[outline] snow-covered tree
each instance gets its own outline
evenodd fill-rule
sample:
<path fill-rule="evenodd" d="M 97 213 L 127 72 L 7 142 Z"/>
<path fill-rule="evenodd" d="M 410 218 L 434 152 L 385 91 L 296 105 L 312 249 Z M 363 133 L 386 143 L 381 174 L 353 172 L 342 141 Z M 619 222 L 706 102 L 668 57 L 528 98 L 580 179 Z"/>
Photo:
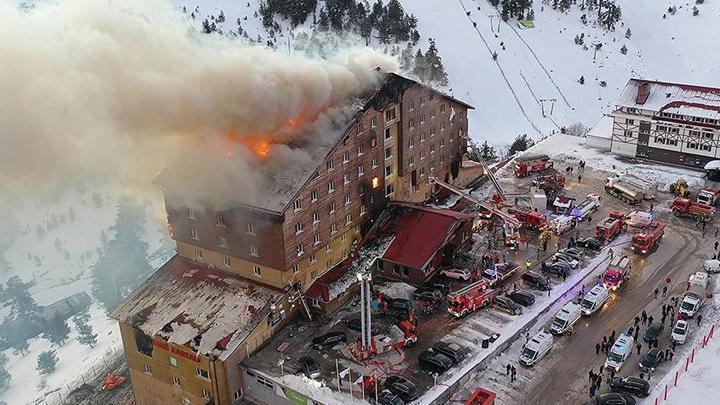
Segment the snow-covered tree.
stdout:
<path fill-rule="evenodd" d="M 88 324 L 89 318 L 89 314 L 87 310 L 77 314 L 73 318 L 73 322 L 79 334 L 78 341 L 82 344 L 92 347 L 97 343 L 97 334 L 94 333 L 92 327 Z"/>
<path fill-rule="evenodd" d="M 623 45 L 620 50 L 620 51 L 623 55 L 627 54 L 628 50 L 625 44 L 623 44 Z"/>
<path fill-rule="evenodd" d="M 50 374 L 56 369 L 56 365 L 58 361 L 55 351 L 44 351 L 38 355 L 37 360 L 37 364 L 36 369 L 41 375 Z"/>
<path fill-rule="evenodd" d="M 6 366 L 8 362 L 8 358 L 4 353 L 0 353 L 0 392 L 5 391 L 9 386 L 11 380 L 11 376 L 7 370 L 6 371 Z"/>
<path fill-rule="evenodd" d="M 442 86 L 447 86 L 448 82 L 448 77 L 443 65 L 441 58 L 438 53 L 435 40 L 431 38 L 429 40 L 430 44 L 428 50 L 425 55 L 425 61 L 428 71 L 427 82 L 434 82 Z"/>
<path fill-rule="evenodd" d="M 526 134 L 521 134 L 516 137 L 510 147 L 509 152 L 511 155 L 521 151 L 524 151 L 534 145 L 534 141 Z"/>
<path fill-rule="evenodd" d="M 625 36 L 628 40 L 632 35 L 632 33 L 630 28 L 629 27 L 626 31 Z"/>
<path fill-rule="evenodd" d="M 616 23 L 620 20 L 622 15 L 621 8 L 614 3 L 614 1 L 607 1 L 603 3 L 604 5 L 603 11 L 599 14 L 598 21 L 599 24 L 609 30 L 614 30 Z"/>
<path fill-rule="evenodd" d="M 581 76 L 578 81 L 581 85 L 584 85 L 585 81 L 584 76 Z"/>
<path fill-rule="evenodd" d="M 56 316 L 46 324 L 45 329 L 43 333 L 43 337 L 48 340 L 53 344 L 59 346 L 63 345 L 67 339 L 70 332 L 70 328 L 67 324 L 67 320 L 59 316 Z"/>

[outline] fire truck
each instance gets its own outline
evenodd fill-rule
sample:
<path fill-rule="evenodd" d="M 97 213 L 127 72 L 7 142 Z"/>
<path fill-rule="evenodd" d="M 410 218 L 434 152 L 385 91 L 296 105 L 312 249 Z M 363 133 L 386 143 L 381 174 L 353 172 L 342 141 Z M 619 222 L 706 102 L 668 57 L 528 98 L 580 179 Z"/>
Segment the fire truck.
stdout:
<path fill-rule="evenodd" d="M 556 192 L 563 189 L 565 184 L 565 177 L 559 172 L 553 169 L 552 172 L 547 174 L 540 175 L 533 179 L 532 185 L 547 192 L 551 190 Z"/>
<path fill-rule="evenodd" d="M 602 241 L 612 241 L 618 234 L 627 230 L 627 226 L 624 221 L 624 213 L 617 211 L 611 211 L 608 217 L 602 220 L 596 227 L 595 239 Z"/>
<path fill-rule="evenodd" d="M 599 209 L 601 197 L 594 193 L 592 193 L 587 195 L 585 199 L 580 203 L 575 206 L 571 211 L 571 215 L 577 219 L 582 221 L 584 219 L 591 213 Z"/>
<path fill-rule="evenodd" d="M 448 301 L 448 311 L 456 317 L 463 317 L 472 312 L 489 305 L 494 299 L 496 295 L 496 291 L 490 288 L 490 282 L 487 280 L 480 280 L 465 287 L 457 291 L 449 293 L 447 297 Z"/>
<path fill-rule="evenodd" d="M 512 210 L 511 212 L 521 223 L 524 228 L 530 230 L 542 231 L 547 225 L 547 220 L 546 216 L 542 212 L 533 210 Z"/>
<path fill-rule="evenodd" d="M 495 405 L 496 394 L 492 391 L 482 388 L 477 388 L 465 402 L 465 405 Z"/>
<path fill-rule="evenodd" d="M 639 232 L 634 235 L 632 241 L 631 246 L 634 253 L 647 254 L 653 252 L 657 247 L 664 234 L 665 224 L 655 221 L 653 221 Z"/>
<path fill-rule="evenodd" d="M 689 199 L 683 198 L 676 198 L 671 204 L 670 208 L 676 217 L 688 217 L 705 222 L 710 221 L 715 214 L 715 208 L 709 205 L 697 203 Z"/>
<path fill-rule="evenodd" d="M 617 290 L 622 285 L 630 270 L 630 258 L 626 255 L 621 257 L 615 257 L 610 263 L 603 276 L 603 283 L 608 289 Z"/>
<path fill-rule="evenodd" d="M 698 203 L 714 206 L 720 201 L 720 190 L 716 189 L 706 188 L 699 191 L 695 201 Z"/>
<path fill-rule="evenodd" d="M 547 155 L 531 155 L 527 156 L 522 156 L 515 159 L 514 170 L 517 177 L 525 177 L 533 173 L 541 172 L 551 168 L 553 168 L 553 163 Z"/>

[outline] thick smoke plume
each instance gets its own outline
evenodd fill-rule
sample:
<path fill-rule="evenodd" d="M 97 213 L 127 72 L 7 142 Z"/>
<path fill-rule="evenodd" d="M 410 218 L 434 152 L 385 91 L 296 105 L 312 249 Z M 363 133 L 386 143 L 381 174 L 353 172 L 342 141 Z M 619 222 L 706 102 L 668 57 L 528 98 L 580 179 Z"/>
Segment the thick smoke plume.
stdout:
<path fill-rule="evenodd" d="M 184 15 L 162 0 L 59 0 L 55 2 L 40 2 L 29 10 L 19 8 L 11 2 L 0 2 L 0 52 L 4 61 L 0 74 L 0 185 L 44 185 L 83 175 L 118 175 L 147 182 L 172 159 L 192 149 L 217 142 L 230 132 L 237 140 L 272 135 L 281 143 L 290 126 L 318 123 L 332 107 L 364 91 L 376 82 L 375 66 L 388 71 L 396 70 L 394 61 L 367 48 L 344 49 L 323 60 L 285 54 L 244 43 L 198 32 Z"/>

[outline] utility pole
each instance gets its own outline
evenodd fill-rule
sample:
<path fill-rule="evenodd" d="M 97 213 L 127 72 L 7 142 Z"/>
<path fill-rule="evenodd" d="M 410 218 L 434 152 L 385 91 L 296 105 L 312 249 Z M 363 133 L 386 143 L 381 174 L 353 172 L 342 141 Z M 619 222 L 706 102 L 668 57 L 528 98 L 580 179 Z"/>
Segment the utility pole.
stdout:
<path fill-rule="evenodd" d="M 540 99 L 542 115 L 543 117 L 547 117 L 544 106 L 546 101 L 551 103 L 550 110 L 550 115 L 553 115 L 554 103 L 558 100 L 554 98 L 551 99 Z"/>
<path fill-rule="evenodd" d="M 594 48 L 593 61 L 597 60 L 596 59 L 596 55 L 598 50 L 602 47 L 602 43 L 594 43 L 592 44 Z"/>
<path fill-rule="evenodd" d="M 495 32 L 493 24 L 493 19 L 496 18 L 497 18 L 498 23 L 497 26 L 497 31 L 498 35 L 500 33 L 500 29 L 501 19 L 500 15 L 488 15 L 488 16 L 490 23 L 491 32 Z"/>

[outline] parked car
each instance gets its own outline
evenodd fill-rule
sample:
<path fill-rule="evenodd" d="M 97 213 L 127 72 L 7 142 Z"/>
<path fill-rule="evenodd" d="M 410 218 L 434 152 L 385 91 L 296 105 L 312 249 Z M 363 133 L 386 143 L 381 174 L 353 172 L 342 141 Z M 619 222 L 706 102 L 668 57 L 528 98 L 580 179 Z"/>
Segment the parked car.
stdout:
<path fill-rule="evenodd" d="M 436 352 L 440 353 L 451 359 L 454 364 L 460 363 L 465 357 L 466 353 L 466 349 L 456 343 L 450 343 L 439 341 L 432 346 L 432 350 Z"/>
<path fill-rule="evenodd" d="M 412 300 L 401 298 L 386 298 L 385 301 L 389 310 L 394 311 L 406 312 L 415 307 L 413 303 Z"/>
<path fill-rule="evenodd" d="M 437 302 L 443 299 L 443 295 L 441 291 L 433 288 L 421 288 L 413 292 L 413 297 L 418 300 L 433 302 Z"/>
<path fill-rule="evenodd" d="M 317 337 L 312 340 L 313 347 L 318 350 L 321 350 L 325 347 L 331 347 L 339 343 L 343 343 L 347 341 L 346 333 L 339 331 L 332 331 L 334 332 L 329 332 Z"/>
<path fill-rule="evenodd" d="M 528 271 L 523 274 L 521 278 L 527 285 L 536 289 L 543 291 L 547 291 L 552 288 L 549 283 L 548 279 L 544 276 L 534 272 Z"/>
<path fill-rule="evenodd" d="M 440 271 L 440 275 L 444 276 L 449 278 L 462 280 L 466 281 L 470 280 L 471 276 L 471 272 L 466 269 L 455 268 L 450 269 L 444 269 Z"/>
<path fill-rule="evenodd" d="M 404 402 L 411 402 L 419 397 L 420 393 L 416 385 L 405 377 L 394 375 L 387 378 L 384 383 L 384 387 L 394 394 L 400 397 Z"/>
<path fill-rule="evenodd" d="M 351 317 L 353 318 L 348 318 L 344 320 L 344 322 L 347 328 L 351 330 L 357 331 L 361 331 L 362 327 L 361 318 L 357 317 Z M 371 323 L 371 330 L 373 334 L 376 334 L 379 330 L 378 326 L 374 323 Z"/>
<path fill-rule="evenodd" d="M 493 306 L 502 311 L 508 313 L 512 315 L 517 315 L 522 314 L 522 306 L 516 303 L 511 299 L 507 297 L 501 296 L 497 296 L 493 302 Z"/>
<path fill-rule="evenodd" d="M 561 252 L 558 252 L 553 255 L 552 260 L 554 262 L 563 262 L 567 264 L 572 268 L 574 269 L 578 267 L 580 263 L 580 261 L 569 255 L 565 254 Z"/>
<path fill-rule="evenodd" d="M 664 355 L 662 351 L 657 348 L 653 348 L 644 356 L 639 365 L 641 371 L 645 372 L 654 371 L 657 366 L 664 360 Z"/>
<path fill-rule="evenodd" d="M 559 261 L 555 262 L 547 261 L 542 270 L 547 273 L 556 275 L 560 276 L 564 273 L 569 274 L 571 267 L 570 265 L 564 262 Z"/>
<path fill-rule="evenodd" d="M 302 356 L 298 361 L 300 369 L 305 376 L 312 379 L 316 379 L 321 376 L 321 372 L 320 368 L 317 363 L 314 359 L 308 356 Z"/>
<path fill-rule="evenodd" d="M 652 342 L 658 339 L 663 329 L 664 325 L 658 322 L 653 322 L 646 330 L 643 336 L 643 340 L 646 342 Z"/>
<path fill-rule="evenodd" d="M 418 358 L 418 364 L 421 368 L 425 370 L 433 373 L 442 374 L 447 371 L 452 367 L 453 363 L 451 359 L 441 353 L 428 350 L 421 352 Z"/>
<path fill-rule="evenodd" d="M 686 340 L 688 334 L 689 328 L 687 321 L 683 320 L 678 320 L 675 325 L 672 332 L 671 336 L 671 340 L 678 344 L 684 344 Z"/>
<path fill-rule="evenodd" d="M 720 273 L 720 260 L 715 259 L 711 259 L 704 262 L 703 268 L 705 272 L 710 273 L 708 274 Z"/>
<path fill-rule="evenodd" d="M 450 284 L 447 284 L 439 282 L 431 282 L 433 283 L 425 284 L 424 287 L 431 288 L 441 291 L 443 294 L 447 294 L 451 291 L 452 287 Z"/>
<path fill-rule="evenodd" d="M 587 250 L 598 251 L 602 250 L 603 246 L 603 243 L 593 238 L 584 238 L 576 241 L 576 246 Z"/>
<path fill-rule="evenodd" d="M 582 249 L 578 248 L 568 248 L 560 250 L 560 254 L 561 253 L 568 255 L 579 261 L 584 257 L 584 252 Z"/>
<path fill-rule="evenodd" d="M 515 302 L 526 307 L 532 306 L 535 301 L 535 297 L 530 291 L 526 290 L 517 290 L 507 294 L 507 297 L 511 299 Z"/>
<path fill-rule="evenodd" d="M 639 397 L 647 397 L 649 394 L 649 390 L 650 386 L 648 381 L 646 380 L 635 377 L 615 377 L 609 381 L 610 389 L 614 392 L 618 392 L 628 394 Z"/>
<path fill-rule="evenodd" d="M 596 405 L 635 405 L 636 403 L 635 399 L 631 395 L 620 393 L 611 392 L 609 393 L 601 394 L 596 397 Z"/>
<path fill-rule="evenodd" d="M 405 403 L 399 396 L 395 394 L 388 390 L 384 390 L 377 396 L 377 405 L 404 405 Z"/>

